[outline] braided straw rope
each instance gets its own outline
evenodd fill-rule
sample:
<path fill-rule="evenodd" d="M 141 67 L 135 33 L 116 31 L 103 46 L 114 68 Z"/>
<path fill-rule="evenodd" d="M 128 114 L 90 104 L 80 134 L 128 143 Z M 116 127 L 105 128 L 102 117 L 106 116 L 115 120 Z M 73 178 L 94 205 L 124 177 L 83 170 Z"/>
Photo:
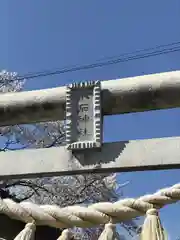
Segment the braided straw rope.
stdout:
<path fill-rule="evenodd" d="M 38 205 L 28 202 L 16 203 L 10 199 L 0 199 L 0 213 L 5 214 L 13 219 L 20 220 L 27 223 L 30 222 L 34 222 L 38 225 L 47 225 L 52 227 L 61 228 L 69 228 L 75 226 L 84 228 L 85 227 L 90 227 L 98 225 L 107 223 L 113 220 L 113 222 L 120 222 L 128 220 L 133 218 L 139 216 L 145 215 L 148 209 L 156 208 L 157 209 L 161 208 L 167 204 L 176 203 L 180 198 L 180 184 L 177 184 L 168 188 L 162 189 L 151 195 L 146 195 L 141 197 L 137 199 L 129 198 L 118 201 L 113 203 L 107 202 L 102 202 L 91 205 L 87 207 L 79 206 L 71 206 L 63 208 L 53 205 Z"/>

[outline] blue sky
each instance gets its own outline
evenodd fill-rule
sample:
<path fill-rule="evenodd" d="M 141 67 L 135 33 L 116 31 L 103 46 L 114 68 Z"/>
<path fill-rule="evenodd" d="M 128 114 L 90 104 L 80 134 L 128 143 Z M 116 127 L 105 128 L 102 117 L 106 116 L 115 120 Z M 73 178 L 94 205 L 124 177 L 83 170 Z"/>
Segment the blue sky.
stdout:
<path fill-rule="evenodd" d="M 180 1 L 176 0 L 171 1 L 165 0 L 152 1 L 140 0 L 136 1 L 130 0 L 99 1 L 67 0 L 18 0 L 14 1 L 10 0 L 0 0 L 0 7 L 1 12 L 0 17 L 1 40 L 0 43 L 0 69 L 6 69 L 9 71 L 17 71 L 20 75 L 30 72 L 39 71 L 49 69 L 54 69 L 76 64 L 80 65 L 91 63 L 98 59 L 103 58 L 169 43 L 180 40 L 180 29 L 178 25 L 180 21 Z M 145 59 L 137 60 L 101 68 L 64 74 L 45 78 L 34 79 L 27 81 L 26 90 L 54 87 L 66 84 L 72 81 L 89 80 L 105 80 L 175 70 L 179 69 L 180 52 Z M 176 136 L 180 135 L 180 109 L 171 110 L 106 117 L 104 129 L 106 141 L 115 141 L 120 140 L 150 138 L 166 136 Z M 180 170 L 169 171 L 126 173 L 119 176 L 120 181 L 130 180 L 130 184 L 124 189 L 124 195 L 130 197 L 139 196 L 148 192 L 150 193 L 160 188 L 174 184 L 179 182 Z M 180 233 L 178 216 L 180 212 L 179 204 L 163 209 L 161 214 L 162 220 L 172 239 Z"/>

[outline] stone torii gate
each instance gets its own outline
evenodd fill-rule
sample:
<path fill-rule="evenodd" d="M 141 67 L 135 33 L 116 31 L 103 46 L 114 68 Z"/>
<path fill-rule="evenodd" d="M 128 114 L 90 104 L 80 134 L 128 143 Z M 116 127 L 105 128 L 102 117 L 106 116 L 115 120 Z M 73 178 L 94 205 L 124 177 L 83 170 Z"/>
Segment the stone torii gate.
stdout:
<path fill-rule="evenodd" d="M 168 72 L 115 80 L 103 81 L 93 81 L 81 83 L 74 83 L 66 87 L 62 87 L 51 89 L 13 93 L 2 94 L 0 100 L 0 126 L 60 120 L 66 119 L 66 143 L 64 146 L 39 149 L 30 149 L 4 152 L 0 153 L 1 158 L 0 167 L 0 179 L 15 178 L 24 178 L 50 176 L 70 175 L 75 174 L 111 172 L 136 171 L 165 169 L 180 168 L 180 137 L 173 137 L 156 139 L 125 141 L 109 143 L 103 143 L 102 129 L 103 123 L 103 116 L 109 115 L 172 108 L 180 106 L 180 71 Z"/>

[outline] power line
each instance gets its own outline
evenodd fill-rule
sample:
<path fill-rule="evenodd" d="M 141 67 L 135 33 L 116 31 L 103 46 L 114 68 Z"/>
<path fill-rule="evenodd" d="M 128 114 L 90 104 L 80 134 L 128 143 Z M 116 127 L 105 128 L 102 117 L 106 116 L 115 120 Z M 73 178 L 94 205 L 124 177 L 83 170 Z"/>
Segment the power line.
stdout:
<path fill-rule="evenodd" d="M 130 55 L 153 50 L 165 47 L 175 46 L 180 44 L 180 41 L 176 42 L 173 42 L 171 43 L 158 45 L 154 47 L 146 48 L 138 50 L 131 52 L 127 52 L 122 54 L 109 57 L 104 57 L 97 60 L 95 62 L 111 60 L 115 58 L 124 57 Z M 24 76 L 28 76 L 38 74 L 47 73 L 52 72 L 52 70 L 43 70 L 45 71 L 31 72 L 28 73 Z M 61 69 L 61 70 L 65 68 L 73 68 L 78 66 L 76 65 L 69 65 L 67 66 L 63 66 L 65 67 Z M 58 68 L 59 69 L 54 69 L 53 71 L 56 71 L 60 69 Z M 81 66 L 83 65 L 78 65 Z"/>
<path fill-rule="evenodd" d="M 175 46 L 180 44 L 180 41 L 176 42 L 173 42 L 168 44 L 158 45 L 154 47 L 148 48 L 143 49 L 134 51 L 132 52 L 124 53 L 119 55 L 108 57 L 104 57 L 97 60 L 95 62 L 103 61 L 103 60 L 105 61 L 116 58 L 123 57 L 130 55 L 153 50 L 165 47 Z M 33 75 L 41 74 L 45 73 L 43 74 L 55 71 L 60 70 L 59 67 L 58 69 L 50 70 L 41 71 L 35 72 L 30 72 L 22 76 L 26 76 L 29 77 Z M 61 70 L 69 68 L 73 68 L 78 66 L 76 65 L 67 65 L 69 66 L 64 66 L 64 68 L 61 68 Z M 78 65 L 81 66 L 83 65 Z"/>
<path fill-rule="evenodd" d="M 114 57 L 107 58 L 102 62 L 83 65 L 79 65 L 79 66 L 76 65 L 69 67 L 58 69 L 53 71 L 51 70 L 44 71 L 32 73 L 28 73 L 24 75 L 16 77 L 17 80 L 30 79 L 41 77 L 56 75 L 65 73 L 69 72 L 73 72 L 77 71 L 90 69 L 116 64 L 129 61 L 141 59 L 170 53 L 180 51 L 180 42 L 175 42 L 169 44 L 161 45 L 151 48 L 144 49 L 132 52 L 133 53 L 128 53 L 122 54 L 118 57 L 114 59 Z M 171 46 L 175 46 L 170 48 L 165 48 L 161 50 L 158 50 L 147 53 L 141 54 L 135 54 L 135 53 L 140 53 L 146 51 L 158 49 L 164 47 L 169 47 Z M 129 56 L 127 55 L 131 55 L 134 54 L 134 56 Z M 106 60 L 108 59 L 112 59 L 112 60 Z M 123 57 L 119 57 L 121 56 L 125 56 Z"/>
<path fill-rule="evenodd" d="M 117 58 L 133 54 L 135 54 L 143 52 L 147 52 L 153 50 L 155 50 L 161 48 L 167 47 L 174 46 L 178 45 L 179 47 L 180 41 L 176 41 L 178 42 L 173 42 L 168 44 L 164 44 L 158 45 L 154 47 L 146 48 L 138 50 L 131 52 L 127 52 L 122 54 L 109 57 L 102 58 L 96 61 L 108 60 L 109 58 L 109 60 L 115 58 Z"/>

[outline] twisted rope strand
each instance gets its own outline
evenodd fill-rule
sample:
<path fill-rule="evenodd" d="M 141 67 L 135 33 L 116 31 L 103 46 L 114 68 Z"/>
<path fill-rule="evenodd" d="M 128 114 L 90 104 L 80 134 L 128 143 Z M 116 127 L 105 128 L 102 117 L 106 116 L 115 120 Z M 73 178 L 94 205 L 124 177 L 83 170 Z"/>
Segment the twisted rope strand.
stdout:
<path fill-rule="evenodd" d="M 27 202 L 16 203 L 10 199 L 0 199 L 0 213 L 5 214 L 14 219 L 20 220 L 27 223 L 34 221 L 38 225 L 47 225 L 52 227 L 61 228 L 69 228 L 74 226 L 79 227 L 85 228 L 107 223 L 113 220 L 113 222 L 120 222 L 124 221 L 129 220 L 138 216 L 145 215 L 148 209 L 154 208 L 159 209 L 168 204 L 174 203 L 180 200 L 180 184 L 177 184 L 168 188 L 162 189 L 151 195 L 146 195 L 141 197 L 137 199 L 129 198 L 117 201 L 113 203 L 107 202 L 102 202 L 93 204 L 87 207 L 79 206 L 70 206 L 63 208 L 61 208 L 55 205 L 38 205 L 33 203 Z"/>

